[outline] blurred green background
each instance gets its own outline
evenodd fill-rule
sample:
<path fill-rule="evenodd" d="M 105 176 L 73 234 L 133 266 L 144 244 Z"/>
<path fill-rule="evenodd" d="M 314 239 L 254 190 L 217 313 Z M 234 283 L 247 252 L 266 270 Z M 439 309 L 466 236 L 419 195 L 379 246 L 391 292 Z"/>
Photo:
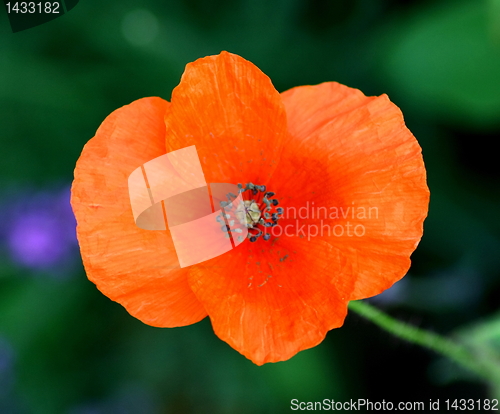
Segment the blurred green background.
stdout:
<path fill-rule="evenodd" d="M 335 81 L 360 89 L 367 95 L 387 94 L 404 112 L 406 122 L 422 146 L 431 192 L 431 205 L 422 241 L 414 255 L 411 272 L 391 289 L 371 302 L 399 319 L 436 332 L 457 336 L 490 364 L 500 364 L 500 166 L 496 144 L 500 137 L 500 0 L 444 0 L 254 0 L 112 1 L 82 0 L 71 12 L 47 24 L 12 34 L 4 9 L 0 14 L 0 413 L 134 414 L 139 413 L 290 413 L 290 401 L 346 400 L 364 398 L 373 401 L 425 401 L 440 398 L 442 409 L 446 399 L 500 397 L 500 385 L 483 383 L 435 354 L 398 340 L 352 313 L 342 328 L 330 332 L 322 344 L 285 362 L 257 367 L 214 336 L 208 319 L 192 326 L 173 329 L 150 328 L 133 318 L 119 305 L 107 299 L 86 279 L 74 239 L 74 222 L 68 207 L 68 191 L 78 155 L 104 118 L 115 109 L 141 97 L 158 96 L 169 100 L 187 62 L 225 50 L 244 56 L 269 75 L 279 92 L 298 85 Z"/>

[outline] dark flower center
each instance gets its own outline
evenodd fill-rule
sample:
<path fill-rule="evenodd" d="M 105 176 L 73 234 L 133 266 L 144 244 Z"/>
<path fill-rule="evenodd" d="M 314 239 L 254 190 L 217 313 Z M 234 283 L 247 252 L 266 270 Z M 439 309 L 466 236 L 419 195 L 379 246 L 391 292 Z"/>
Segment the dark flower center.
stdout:
<path fill-rule="evenodd" d="M 252 183 L 248 183 L 244 186 L 238 183 L 240 193 L 250 192 L 249 199 L 245 199 L 243 205 L 236 212 L 236 216 L 240 222 L 248 228 L 248 233 L 247 237 L 251 242 L 255 242 L 260 237 L 266 241 L 270 239 L 271 235 L 267 233 L 267 229 L 276 226 L 278 221 L 283 214 L 283 208 L 277 207 L 279 204 L 274 192 L 268 191 L 265 185 L 256 185 Z"/>

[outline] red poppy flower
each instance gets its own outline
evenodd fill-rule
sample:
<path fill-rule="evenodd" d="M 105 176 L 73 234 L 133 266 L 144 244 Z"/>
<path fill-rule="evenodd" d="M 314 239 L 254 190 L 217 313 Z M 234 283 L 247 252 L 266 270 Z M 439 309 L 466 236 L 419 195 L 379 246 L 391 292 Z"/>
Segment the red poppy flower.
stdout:
<path fill-rule="evenodd" d="M 192 324 L 209 315 L 216 335 L 257 364 L 284 360 L 321 342 L 328 331 L 343 324 L 349 301 L 373 296 L 388 288 L 405 275 L 410 265 L 410 256 L 420 240 L 428 207 L 429 194 L 420 146 L 405 125 L 400 110 L 385 96 L 367 97 L 357 90 L 333 82 L 294 88 L 279 95 L 269 78 L 251 63 L 236 55 L 224 52 L 188 64 L 179 85 L 173 90 L 171 103 L 156 97 L 140 99 L 115 111 L 105 119 L 94 137 L 85 146 L 76 166 L 71 201 L 78 223 L 77 232 L 87 276 L 106 296 L 124 306 L 130 314 L 147 324 L 159 327 L 174 327 Z M 128 178 L 132 172 L 154 158 L 192 145 L 196 147 L 207 183 L 241 183 L 248 190 L 243 192 L 248 212 L 252 204 L 256 218 L 249 230 L 249 238 L 229 252 L 196 265 L 180 267 L 169 228 L 159 231 L 143 230 L 136 225 L 129 200 Z"/>

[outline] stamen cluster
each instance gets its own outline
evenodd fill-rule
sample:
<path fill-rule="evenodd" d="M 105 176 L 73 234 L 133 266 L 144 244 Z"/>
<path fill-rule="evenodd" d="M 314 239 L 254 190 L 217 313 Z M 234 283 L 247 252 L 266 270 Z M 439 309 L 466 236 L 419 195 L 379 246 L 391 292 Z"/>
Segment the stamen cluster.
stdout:
<path fill-rule="evenodd" d="M 275 193 L 267 190 L 266 185 L 256 185 L 248 182 L 245 186 L 237 184 L 241 194 L 249 190 L 252 194 L 252 199 L 244 201 L 245 215 L 245 221 L 249 230 L 247 236 L 250 242 L 255 242 L 261 235 L 264 241 L 269 240 L 271 235 L 267 233 L 266 229 L 277 225 L 277 222 L 283 213 L 283 208 L 278 207 L 279 202 L 275 197 Z"/>
<path fill-rule="evenodd" d="M 276 226 L 278 221 L 283 216 L 284 208 L 278 207 L 279 201 L 275 198 L 275 193 L 267 190 L 266 185 L 256 185 L 252 183 L 247 183 L 243 188 L 243 184 L 238 184 L 239 192 L 243 193 L 247 191 L 251 192 L 251 199 L 246 199 L 234 211 L 234 218 L 227 212 L 232 203 L 237 196 L 231 192 L 226 195 L 228 201 L 220 202 L 220 206 L 226 208 L 226 214 L 217 216 L 217 221 L 222 224 L 221 230 L 226 233 L 226 237 L 229 237 L 230 226 L 233 227 L 236 219 L 244 226 L 248 229 L 247 237 L 251 242 L 255 242 L 260 236 L 266 241 L 270 239 L 271 235 L 267 233 L 267 229 Z M 235 233 L 242 233 L 241 228 L 233 228 L 231 231 Z M 243 242 L 243 236 L 238 236 L 238 242 Z"/>

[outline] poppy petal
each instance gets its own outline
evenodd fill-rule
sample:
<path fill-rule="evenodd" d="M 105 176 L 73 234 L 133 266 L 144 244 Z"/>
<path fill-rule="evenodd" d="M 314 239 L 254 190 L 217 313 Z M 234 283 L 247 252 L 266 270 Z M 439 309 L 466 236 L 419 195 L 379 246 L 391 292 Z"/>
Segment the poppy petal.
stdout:
<path fill-rule="evenodd" d="M 191 268 L 189 279 L 191 287 L 209 314 L 215 333 L 235 349 L 257 364 L 287 360 L 300 351 L 315 346 L 323 340 L 327 332 L 342 325 L 346 315 L 348 297 L 342 295 L 342 291 L 352 291 L 355 282 L 330 271 L 331 262 L 338 258 L 338 252 L 328 243 L 321 239 L 304 240 L 299 249 L 285 237 L 266 242 L 244 243 L 227 254 Z M 339 287 L 337 281 L 344 286 Z"/>
<path fill-rule="evenodd" d="M 139 228 L 134 221 L 128 191 L 128 177 L 134 170 L 152 159 L 165 154 L 165 130 L 164 117 L 169 107 L 169 103 L 159 98 L 143 98 L 115 111 L 107 117 L 91 140 L 85 146 L 75 168 L 75 177 L 72 188 L 71 203 L 78 223 L 77 234 L 87 275 L 106 296 L 120 303 L 134 316 L 144 322 L 153 326 L 170 327 L 192 324 L 206 316 L 206 312 L 189 287 L 186 269 L 180 269 L 169 231 L 150 231 Z"/>
<path fill-rule="evenodd" d="M 283 145 L 288 135 L 285 109 L 280 96 L 273 86 L 270 79 L 252 63 L 236 55 L 223 51 L 220 55 L 201 58 L 187 65 L 179 85 L 173 90 L 171 109 L 165 119 L 167 128 L 166 143 L 168 152 L 192 145 L 196 145 L 207 183 L 238 183 L 250 177 L 260 184 L 266 182 L 278 163 Z"/>
<path fill-rule="evenodd" d="M 350 300 L 366 298 L 380 293 L 405 275 L 410 265 L 410 256 L 419 242 L 423 231 L 423 222 L 428 212 L 429 192 L 426 182 L 426 173 L 419 144 L 405 125 L 401 111 L 384 95 L 377 97 L 366 97 L 359 91 L 334 82 L 294 88 L 282 94 L 287 111 L 291 140 L 283 151 L 281 163 L 272 181 L 283 200 L 283 207 L 305 208 L 303 216 L 296 225 L 303 223 L 320 229 L 317 237 L 326 240 L 339 250 L 351 271 L 343 274 L 357 281 Z M 288 217 L 283 223 L 294 222 L 294 217 Z M 339 270 L 333 265 L 330 271 L 334 273 Z"/>

